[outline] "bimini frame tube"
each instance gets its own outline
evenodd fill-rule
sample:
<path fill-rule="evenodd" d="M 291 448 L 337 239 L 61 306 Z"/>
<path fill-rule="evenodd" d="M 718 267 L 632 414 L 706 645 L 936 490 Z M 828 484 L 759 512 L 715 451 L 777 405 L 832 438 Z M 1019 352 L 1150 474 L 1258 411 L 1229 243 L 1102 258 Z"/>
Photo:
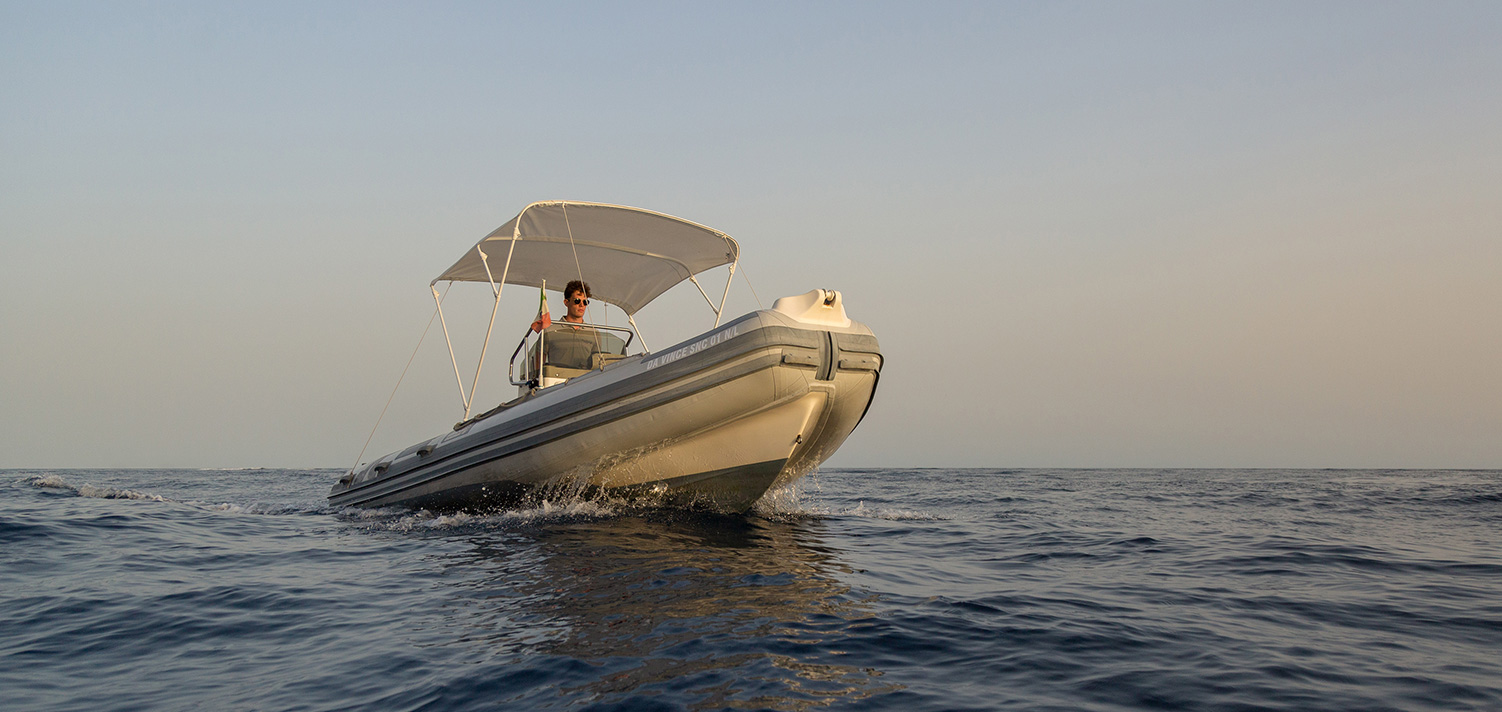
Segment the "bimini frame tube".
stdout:
<path fill-rule="evenodd" d="M 627 315 L 627 319 L 641 344 L 644 351 L 650 353 L 651 349 L 647 346 L 639 328 L 634 321 L 634 316 L 628 313 Z"/>
<path fill-rule="evenodd" d="M 689 279 L 694 285 L 705 299 L 707 303 L 716 314 L 718 320 L 719 311 L 715 304 L 705 291 L 694 275 L 690 275 Z"/>
<path fill-rule="evenodd" d="M 738 263 L 738 252 L 736 261 L 731 264 L 729 268 L 729 273 L 727 277 L 727 283 L 719 306 L 716 310 L 716 317 L 715 325 L 716 329 L 720 323 L 726 298 L 727 298 L 729 289 L 733 281 L 733 277 Z"/>
<path fill-rule="evenodd" d="M 446 325 L 446 321 L 441 310 L 441 299 L 434 280 L 430 285 L 444 333 L 446 342 L 451 358 L 457 383 L 461 397 L 461 401 L 467 413 L 469 409 L 469 400 L 462 385 L 462 379 L 460 375 L 454 351 Z"/>
<path fill-rule="evenodd" d="M 690 275 L 688 279 L 692 282 L 715 313 L 716 317 L 714 326 L 717 327 L 722 318 L 724 305 L 727 297 L 730 286 L 733 282 L 733 278 L 738 261 L 738 252 L 736 261 L 731 263 L 727 279 L 727 283 L 720 302 L 717 306 L 703 288 L 694 275 Z"/>
<path fill-rule="evenodd" d="M 480 256 L 485 267 L 488 279 L 493 291 L 495 299 L 485 338 L 470 393 L 465 405 L 464 420 L 469 418 L 483 365 L 488 348 L 488 344 L 491 337 L 503 287 L 508 274 L 516 242 L 519 237 L 519 232 L 521 221 L 519 219 L 513 233 L 513 237 L 510 245 L 500 284 L 497 284 L 489 267 L 487 255 L 480 248 L 480 244 L 476 244 L 476 249 Z"/>

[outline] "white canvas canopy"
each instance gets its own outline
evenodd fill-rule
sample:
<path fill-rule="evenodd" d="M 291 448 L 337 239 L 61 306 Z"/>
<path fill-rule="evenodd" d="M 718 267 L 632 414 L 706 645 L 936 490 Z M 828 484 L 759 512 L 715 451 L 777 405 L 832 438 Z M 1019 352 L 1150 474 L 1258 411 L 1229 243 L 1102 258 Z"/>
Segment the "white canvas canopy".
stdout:
<path fill-rule="evenodd" d="M 635 207 L 572 201 L 548 201 L 529 204 L 515 218 L 496 229 L 434 280 L 502 283 L 540 287 L 546 280 L 559 289 L 570 280 L 581 278 L 590 284 L 593 298 L 615 305 L 632 315 L 671 287 L 703 271 L 738 262 L 738 244 L 729 235 L 684 219 Z"/>

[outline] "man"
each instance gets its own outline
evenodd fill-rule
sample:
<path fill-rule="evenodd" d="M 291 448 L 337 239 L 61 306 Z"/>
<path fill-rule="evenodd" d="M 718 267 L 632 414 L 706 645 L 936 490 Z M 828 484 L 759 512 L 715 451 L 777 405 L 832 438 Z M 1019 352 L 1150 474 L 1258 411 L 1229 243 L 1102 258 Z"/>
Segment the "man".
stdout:
<path fill-rule="evenodd" d="M 583 324 L 591 292 L 588 284 L 580 280 L 572 280 L 564 288 L 566 315 L 560 320 L 544 328 L 543 340 L 546 344 L 546 364 L 554 366 L 575 369 L 589 369 L 593 367 L 593 354 L 599 352 L 599 333 Z"/>

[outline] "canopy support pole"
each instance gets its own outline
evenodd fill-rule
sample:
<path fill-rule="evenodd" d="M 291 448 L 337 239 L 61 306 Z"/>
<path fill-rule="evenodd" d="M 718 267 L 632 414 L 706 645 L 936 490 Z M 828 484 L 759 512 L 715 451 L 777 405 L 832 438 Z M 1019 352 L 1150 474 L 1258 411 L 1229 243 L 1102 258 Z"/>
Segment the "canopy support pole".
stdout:
<path fill-rule="evenodd" d="M 499 295 L 497 292 L 490 319 L 475 376 L 472 382 L 472 386 L 466 404 L 464 416 L 465 421 L 469 418 L 471 410 L 471 406 L 478 384 L 478 380 L 482 370 L 485 357 L 488 350 L 488 344 L 493 328 L 495 318 L 498 311 L 499 303 Z"/>
<path fill-rule="evenodd" d="M 716 314 L 716 323 L 718 323 L 719 315 L 719 311 L 712 299 L 707 294 L 694 275 L 689 275 L 689 280 L 696 286 L 711 308 Z"/>
<path fill-rule="evenodd" d="M 464 416 L 465 421 L 469 418 L 486 354 L 488 350 L 488 344 L 493 331 L 494 323 L 498 311 L 502 288 L 497 286 L 488 264 L 488 257 L 477 244 L 477 250 L 486 269 L 487 277 L 494 294 L 494 302 L 476 372 L 466 404 Z M 506 270 L 508 270 L 512 252 L 508 251 Z M 513 238 L 510 248 L 514 250 L 515 239 Z M 502 286 L 507 272 L 503 271 Z"/>
<path fill-rule="evenodd" d="M 644 352 L 650 353 L 650 348 L 645 344 L 645 340 L 635 322 L 633 315 L 627 313 L 628 322 L 636 333 L 639 342 L 640 340 Z"/>
<path fill-rule="evenodd" d="M 730 265 L 726 286 L 719 306 L 716 310 L 716 316 L 715 327 L 717 328 L 720 322 L 725 301 L 728 296 L 728 292 L 730 287 L 733 282 L 733 277 L 738 263 L 738 259 Z"/>
<path fill-rule="evenodd" d="M 469 402 L 462 385 L 462 379 L 460 375 L 454 351 L 446 325 L 446 321 L 441 310 L 441 301 L 439 293 L 436 289 L 436 279 L 430 286 L 443 330 L 453 366 L 462 402 L 467 413 L 469 409 Z"/>
<path fill-rule="evenodd" d="M 482 370 L 490 338 L 493 331 L 495 317 L 498 311 L 500 298 L 506 279 L 509 274 L 509 266 L 512 260 L 516 242 L 519 238 L 520 220 L 518 220 L 508 250 L 506 262 L 503 268 L 502 280 L 498 286 L 488 265 L 488 258 L 481 248 L 482 242 L 476 245 L 476 251 L 480 256 L 486 271 L 489 282 L 494 294 L 495 300 L 475 376 L 470 393 L 465 405 L 465 420 L 469 417 L 480 374 Z"/>

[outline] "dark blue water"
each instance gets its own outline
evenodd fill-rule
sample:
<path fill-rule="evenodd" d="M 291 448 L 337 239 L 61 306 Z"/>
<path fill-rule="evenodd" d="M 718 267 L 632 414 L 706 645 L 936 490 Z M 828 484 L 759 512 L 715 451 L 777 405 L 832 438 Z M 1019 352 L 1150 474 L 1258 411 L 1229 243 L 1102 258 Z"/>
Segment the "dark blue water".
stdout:
<path fill-rule="evenodd" d="M 487 516 L 328 509 L 323 502 L 333 471 L 0 471 L 0 708 L 23 710 L 398 710 L 553 709 L 1502 710 L 1502 471 L 828 470 L 750 516 L 711 516 L 611 502 L 566 501 Z"/>

